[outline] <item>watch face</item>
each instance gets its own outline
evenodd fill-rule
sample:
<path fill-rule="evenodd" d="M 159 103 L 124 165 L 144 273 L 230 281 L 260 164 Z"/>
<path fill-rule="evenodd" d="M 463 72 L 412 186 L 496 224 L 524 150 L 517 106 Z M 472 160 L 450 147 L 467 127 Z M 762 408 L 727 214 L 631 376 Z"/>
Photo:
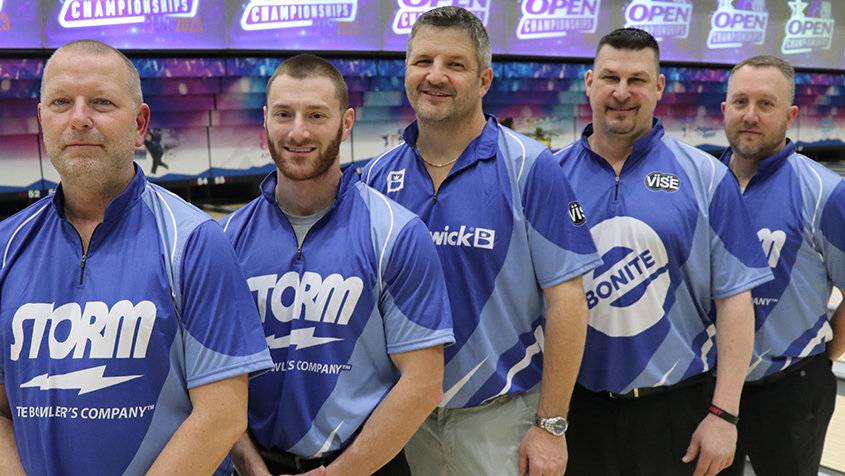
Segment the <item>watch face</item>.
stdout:
<path fill-rule="evenodd" d="M 556 434 L 562 434 L 566 431 L 567 427 L 567 423 L 564 419 L 560 418 L 558 419 L 554 419 L 557 420 L 553 422 L 552 425 L 553 432 Z"/>

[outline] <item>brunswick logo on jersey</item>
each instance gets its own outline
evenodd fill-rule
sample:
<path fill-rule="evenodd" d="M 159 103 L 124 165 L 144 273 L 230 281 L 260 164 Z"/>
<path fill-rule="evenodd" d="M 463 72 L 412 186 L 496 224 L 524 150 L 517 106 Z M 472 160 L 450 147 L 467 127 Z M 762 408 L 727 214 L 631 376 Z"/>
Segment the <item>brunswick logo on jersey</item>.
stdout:
<path fill-rule="evenodd" d="M 834 30 L 835 20 L 832 16 L 831 1 L 822 1 L 819 7 L 810 13 L 818 16 L 806 16 L 804 12 L 808 5 L 801 0 L 795 0 L 787 2 L 792 11 L 790 19 L 786 22 L 784 39 L 781 50 L 782 54 L 795 54 L 811 52 L 814 48 L 825 49 L 830 49 Z"/>
<path fill-rule="evenodd" d="M 468 227 L 462 224 L 458 230 L 451 229 L 447 224 L 443 231 L 430 231 L 435 246 L 458 246 L 493 250 L 496 230 L 477 227 Z"/>
<path fill-rule="evenodd" d="M 765 0 L 739 0 L 738 8 L 733 7 L 733 0 L 719 0 L 719 6 L 711 15 L 711 30 L 708 37 L 707 44 L 708 49 L 729 48 L 737 48 L 747 45 L 759 45 L 764 43 L 765 39 L 768 16 L 765 6 Z"/>
<path fill-rule="evenodd" d="M 590 273 L 585 274 L 583 283 L 589 310 L 589 323 L 591 327 L 611 337 L 628 337 L 637 335 L 656 324 L 664 315 L 663 305 L 671 283 L 668 272 L 668 254 L 658 234 L 644 222 L 631 217 L 613 217 L 590 229 L 604 264 Z"/>
<path fill-rule="evenodd" d="M 142 23 L 149 17 L 195 17 L 197 12 L 199 0 L 65 0 L 59 15 L 59 24 L 65 28 L 101 26 L 124 24 Z"/>
<path fill-rule="evenodd" d="M 406 168 L 398 171 L 391 171 L 388 176 L 387 181 L 387 193 L 396 192 L 401 191 L 404 187 L 404 182 L 405 172 Z"/>
<path fill-rule="evenodd" d="M 56 308 L 54 303 L 30 303 L 22 305 L 15 313 L 12 323 L 13 340 L 10 357 L 14 362 L 24 357 L 33 360 L 46 357 L 57 361 L 69 357 L 73 359 L 145 359 L 157 312 L 155 304 L 149 301 L 142 301 L 135 305 L 125 300 L 116 303 L 110 309 L 104 302 L 94 301 L 85 303 L 84 307 L 77 303 L 68 303 Z M 54 389 L 79 389 L 79 395 L 102 389 L 137 378 L 142 375 L 118 376 L 105 376 L 106 365 L 59 375 L 42 374 L 24 383 L 20 387 L 36 387 L 43 390 Z"/>
<path fill-rule="evenodd" d="M 668 38 L 688 38 L 690 24 L 693 14 L 693 5 L 691 0 L 633 0 L 628 5 L 625 11 L 625 17 L 626 21 L 625 28 L 638 28 L 648 32 L 659 41 Z"/>
<path fill-rule="evenodd" d="M 354 21 L 357 13 L 357 0 L 253 0 L 245 7 L 240 26 L 245 30 L 261 30 L 312 26 L 315 21 Z"/>
<path fill-rule="evenodd" d="M 399 8 L 394 18 L 392 25 L 393 32 L 398 35 L 405 35 L 409 34 L 413 25 L 419 16 L 428 11 L 438 7 L 455 5 L 462 7 L 474 14 L 481 20 L 485 27 L 488 25 L 490 6 L 493 0 L 397 0 Z"/>
<path fill-rule="evenodd" d="M 570 33 L 594 33 L 596 29 L 601 0 L 523 0 L 521 9 L 522 15 L 518 24 L 516 34 L 519 39 L 530 39 L 560 37 L 565 36 Z"/>

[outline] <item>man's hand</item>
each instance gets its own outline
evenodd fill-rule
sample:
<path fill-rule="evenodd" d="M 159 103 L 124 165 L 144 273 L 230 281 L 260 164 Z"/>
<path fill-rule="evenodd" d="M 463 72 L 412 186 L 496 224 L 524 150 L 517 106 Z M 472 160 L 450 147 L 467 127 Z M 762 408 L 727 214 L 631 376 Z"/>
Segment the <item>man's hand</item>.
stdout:
<path fill-rule="evenodd" d="M 736 447 L 737 435 L 736 426 L 709 413 L 706 418 L 701 422 L 693 435 L 686 454 L 683 458 L 683 462 L 688 463 L 694 460 L 697 454 L 699 457 L 694 476 L 714 476 L 722 470 L 732 464 Z"/>
<path fill-rule="evenodd" d="M 565 436 L 556 437 L 545 430 L 533 425 L 528 431 L 520 446 L 518 463 L 520 476 L 559 476 L 564 474 L 568 459 L 568 454 Z"/>

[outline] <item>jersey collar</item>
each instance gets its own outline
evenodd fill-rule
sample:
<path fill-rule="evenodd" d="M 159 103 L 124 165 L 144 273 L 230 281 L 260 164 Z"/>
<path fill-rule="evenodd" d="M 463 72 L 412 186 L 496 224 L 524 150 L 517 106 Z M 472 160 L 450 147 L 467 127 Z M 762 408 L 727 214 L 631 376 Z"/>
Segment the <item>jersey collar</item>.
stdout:
<path fill-rule="evenodd" d="M 342 175 L 338 186 L 336 199 L 332 208 L 335 208 L 338 203 L 349 193 L 356 188 L 356 184 L 359 180 L 357 170 L 354 166 L 348 165 L 342 168 Z M 260 187 L 261 193 L 264 199 L 271 203 L 274 207 L 279 208 L 275 193 L 275 189 L 278 182 L 278 169 L 267 175 L 261 183 Z"/>
<path fill-rule="evenodd" d="M 626 160 L 624 169 L 628 169 L 648 155 L 653 148 L 661 141 L 664 135 L 664 128 L 661 121 L 657 118 L 653 118 L 653 122 L 652 129 L 644 136 L 636 140 L 631 154 Z M 580 140 L 582 147 L 589 152 L 590 157 L 604 164 L 608 162 L 598 154 L 591 150 L 588 139 L 594 131 L 592 122 L 586 126 L 583 131 Z"/>
<path fill-rule="evenodd" d="M 757 174 L 752 179 L 762 180 L 777 171 L 786 161 L 788 157 L 795 153 L 795 146 L 793 142 L 787 138 L 785 147 L 780 151 L 773 155 L 761 161 L 757 167 Z M 732 156 L 732 150 L 729 146 L 721 155 L 720 159 L 725 165 L 729 167 Z"/>
<path fill-rule="evenodd" d="M 480 135 L 469 144 L 453 167 L 450 175 L 456 171 L 464 168 L 480 160 L 488 160 L 494 158 L 498 149 L 498 121 L 493 115 L 484 114 L 487 121 Z M 418 121 L 414 120 L 403 132 L 403 138 L 405 142 L 414 152 L 421 166 L 422 162 L 419 152 L 416 147 L 416 142 L 419 135 Z"/>
<path fill-rule="evenodd" d="M 133 163 L 135 170 L 135 175 L 127 188 L 107 205 L 104 215 L 104 224 L 121 216 L 134 206 L 135 203 L 140 200 L 141 195 L 146 188 L 147 180 L 142 170 L 138 165 Z M 65 219 L 64 208 L 65 201 L 62 184 L 60 183 L 57 188 L 52 201 L 56 212 L 61 218 Z"/>

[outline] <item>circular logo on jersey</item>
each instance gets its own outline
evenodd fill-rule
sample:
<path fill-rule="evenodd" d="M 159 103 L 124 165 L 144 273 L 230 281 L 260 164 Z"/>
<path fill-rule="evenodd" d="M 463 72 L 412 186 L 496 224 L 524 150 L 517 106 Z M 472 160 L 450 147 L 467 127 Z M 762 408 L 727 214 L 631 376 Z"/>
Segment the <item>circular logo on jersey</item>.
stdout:
<path fill-rule="evenodd" d="M 604 264 L 585 276 L 583 281 L 589 309 L 589 324 L 598 331 L 613 337 L 626 337 L 636 335 L 656 324 L 664 314 L 663 307 L 671 282 L 668 272 L 668 255 L 659 235 L 646 223 L 631 217 L 613 217 L 593 227 L 591 231 Z"/>
<path fill-rule="evenodd" d="M 579 202 L 576 201 L 569 204 L 569 215 L 572 222 L 575 226 L 579 226 L 586 223 L 586 218 L 581 207 Z"/>

